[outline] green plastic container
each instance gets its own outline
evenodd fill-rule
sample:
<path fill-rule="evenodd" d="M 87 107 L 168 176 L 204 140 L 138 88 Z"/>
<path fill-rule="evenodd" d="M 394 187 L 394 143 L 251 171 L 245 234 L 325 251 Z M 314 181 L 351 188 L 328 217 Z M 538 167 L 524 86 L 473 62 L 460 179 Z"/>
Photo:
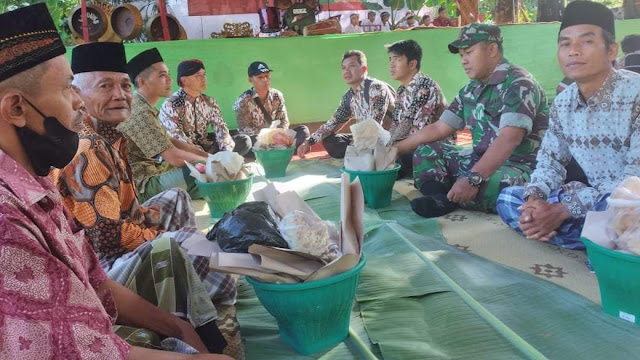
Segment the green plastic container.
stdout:
<path fill-rule="evenodd" d="M 215 219 L 220 218 L 227 212 L 234 209 L 245 201 L 252 188 L 254 174 L 245 179 L 224 182 L 208 183 L 203 183 L 196 180 L 195 182 L 198 188 L 199 192 L 206 201 L 210 211 L 210 217 Z"/>
<path fill-rule="evenodd" d="M 603 312 L 640 325 L 640 256 L 623 253 L 606 248 L 594 243 L 587 239 L 582 238 L 583 243 L 586 245 L 587 255 L 596 274 L 600 290 Z"/>
<path fill-rule="evenodd" d="M 258 299 L 266 309 L 277 321 L 281 338 L 295 349 L 299 354 L 308 355 L 329 348 L 343 341 L 348 335 L 351 312 L 359 279 L 360 273 L 366 262 L 363 254 L 360 261 L 353 269 L 329 278 L 309 282 L 293 284 L 282 284 L 266 283 L 247 276 L 247 281 L 253 286 Z"/>
<path fill-rule="evenodd" d="M 292 158 L 295 148 L 293 147 L 288 149 L 266 150 L 253 150 L 257 160 L 265 170 L 265 178 L 275 178 L 284 177 L 286 174 L 286 170 Z"/>
<path fill-rule="evenodd" d="M 396 181 L 400 167 L 397 163 L 394 168 L 389 170 L 375 171 L 359 171 L 342 168 L 342 171 L 350 175 L 350 181 L 354 181 L 357 176 L 360 179 L 366 204 L 371 208 L 375 209 L 390 206 L 393 189 L 393 187 Z"/>

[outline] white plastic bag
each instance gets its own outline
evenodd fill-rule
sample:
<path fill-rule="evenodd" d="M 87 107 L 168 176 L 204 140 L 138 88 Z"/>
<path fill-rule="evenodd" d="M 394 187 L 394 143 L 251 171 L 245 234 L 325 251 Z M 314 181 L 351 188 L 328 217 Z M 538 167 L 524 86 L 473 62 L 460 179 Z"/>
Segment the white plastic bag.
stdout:
<path fill-rule="evenodd" d="M 280 222 L 278 227 L 281 234 L 292 250 L 307 253 L 321 258 L 325 261 L 330 262 L 342 255 L 339 250 L 338 246 L 332 239 L 337 239 L 337 231 L 333 223 L 326 221 L 319 221 L 300 211 L 296 210 L 284 216 Z"/>
<path fill-rule="evenodd" d="M 379 143 L 386 146 L 389 142 L 391 137 L 390 132 L 386 130 L 378 123 L 372 119 L 368 119 L 350 127 L 353 138 L 353 145 L 360 148 L 373 150 L 376 146 Z"/>
<path fill-rule="evenodd" d="M 279 119 L 272 122 L 269 128 L 261 129 L 257 137 L 256 144 L 252 147 L 259 150 L 276 149 L 284 149 L 289 148 L 295 145 L 295 138 L 296 134 L 295 130 L 279 128 L 280 123 Z"/>
<path fill-rule="evenodd" d="M 609 207 L 613 212 L 613 217 L 610 224 L 610 228 L 617 238 L 614 240 L 619 250 L 636 253 L 640 255 L 640 177 L 628 177 L 615 189 L 607 200 Z"/>

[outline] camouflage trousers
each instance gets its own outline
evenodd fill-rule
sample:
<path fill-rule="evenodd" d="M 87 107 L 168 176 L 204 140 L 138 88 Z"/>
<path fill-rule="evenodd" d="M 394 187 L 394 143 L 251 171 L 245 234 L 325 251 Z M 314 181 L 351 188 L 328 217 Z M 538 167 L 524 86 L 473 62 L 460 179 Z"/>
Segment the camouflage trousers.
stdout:
<path fill-rule="evenodd" d="M 466 175 L 479 159 L 471 147 L 464 147 L 453 145 L 443 142 L 437 142 L 419 146 L 413 156 L 413 172 L 416 188 L 420 189 L 425 182 L 436 181 L 444 184 L 449 190 L 458 178 Z M 533 169 L 527 164 L 514 163 L 508 160 L 481 185 L 477 196 L 473 202 L 461 204 L 462 208 L 491 212 L 495 212 L 496 201 L 501 190 L 509 186 L 522 185 L 529 181 Z"/>

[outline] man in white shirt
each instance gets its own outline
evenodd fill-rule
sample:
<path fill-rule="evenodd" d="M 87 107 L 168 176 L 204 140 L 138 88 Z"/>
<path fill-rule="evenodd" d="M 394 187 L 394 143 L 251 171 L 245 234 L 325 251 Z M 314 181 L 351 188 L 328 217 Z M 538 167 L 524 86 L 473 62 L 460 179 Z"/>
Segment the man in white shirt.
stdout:
<path fill-rule="evenodd" d="M 381 31 L 382 24 L 380 22 L 376 21 L 376 15 L 377 15 L 375 11 L 369 11 L 368 14 L 368 18 L 366 19 L 362 22 L 361 27 L 363 28 L 364 32 L 370 32 Z"/>
<path fill-rule="evenodd" d="M 343 33 L 362 33 L 363 31 L 359 24 L 359 15 L 356 13 L 352 13 L 350 16 L 350 23 L 343 31 Z"/>
<path fill-rule="evenodd" d="M 387 11 L 381 13 L 381 19 L 382 31 L 391 31 L 390 15 Z"/>

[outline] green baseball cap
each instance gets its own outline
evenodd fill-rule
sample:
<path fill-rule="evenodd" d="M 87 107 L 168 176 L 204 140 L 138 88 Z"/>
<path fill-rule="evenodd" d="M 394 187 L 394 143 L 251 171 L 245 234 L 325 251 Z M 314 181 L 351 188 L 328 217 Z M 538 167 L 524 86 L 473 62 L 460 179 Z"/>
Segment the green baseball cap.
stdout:
<path fill-rule="evenodd" d="M 452 53 L 457 54 L 460 49 L 465 49 L 484 41 L 489 42 L 502 43 L 502 38 L 500 28 L 494 25 L 475 23 L 471 23 L 462 28 L 460 32 L 459 38 L 448 45 L 449 51 Z"/>

